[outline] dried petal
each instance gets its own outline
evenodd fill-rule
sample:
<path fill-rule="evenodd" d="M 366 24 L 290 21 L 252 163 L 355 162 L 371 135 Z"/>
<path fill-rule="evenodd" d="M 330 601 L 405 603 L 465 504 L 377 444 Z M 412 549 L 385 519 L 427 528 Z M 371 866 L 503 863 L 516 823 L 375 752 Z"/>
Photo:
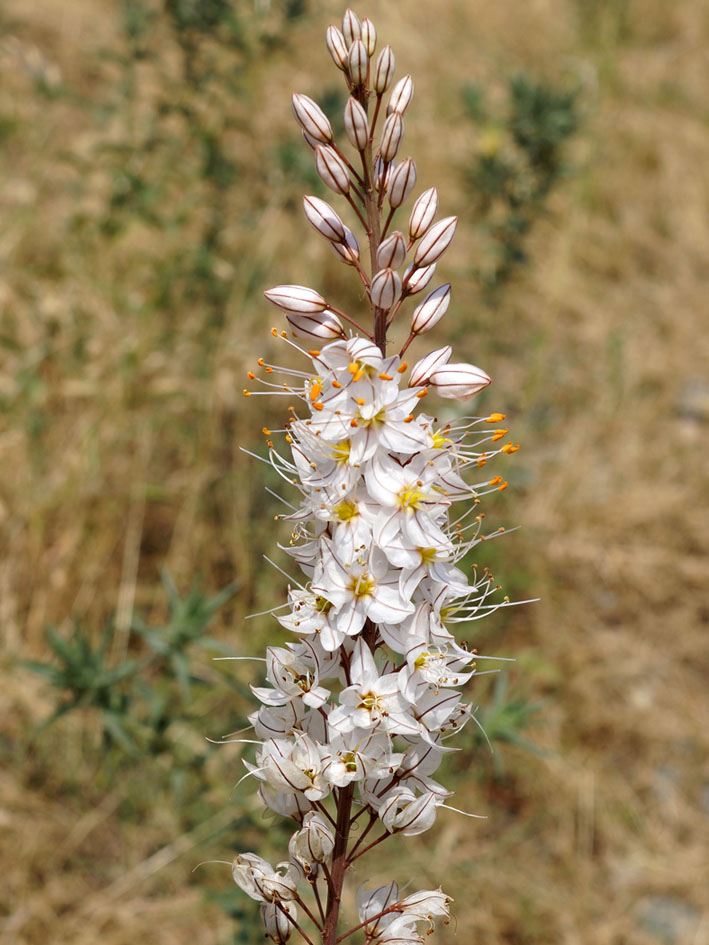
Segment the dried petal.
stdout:
<path fill-rule="evenodd" d="M 414 92 L 414 85 L 411 75 L 406 75 L 398 81 L 392 89 L 387 109 L 387 115 L 398 112 L 403 115 L 412 100 Z"/>
<path fill-rule="evenodd" d="M 315 196 L 304 196 L 303 201 L 304 211 L 307 218 L 316 230 L 328 240 L 339 242 L 345 240 L 345 232 L 344 225 L 340 217 L 328 203 Z"/>
<path fill-rule="evenodd" d="M 344 122 L 345 130 L 350 141 L 355 148 L 360 151 L 364 151 L 367 145 L 369 136 L 369 125 L 366 112 L 362 105 L 354 98 L 350 97 L 347 102 L 344 111 Z"/>
<path fill-rule="evenodd" d="M 383 309 L 388 309 L 392 307 L 401 290 L 401 279 L 395 271 L 389 268 L 386 268 L 379 271 L 372 280 L 370 291 L 372 303 L 377 307 Z"/>
<path fill-rule="evenodd" d="M 451 284 L 445 284 L 432 291 L 417 307 L 414 312 L 412 318 L 411 331 L 415 334 L 422 334 L 431 330 L 440 320 L 446 312 L 450 302 L 451 292 Z"/>
<path fill-rule="evenodd" d="M 424 234 L 431 224 L 437 211 L 438 205 L 438 197 L 436 188 L 430 188 L 420 195 L 417 199 L 413 207 L 409 223 L 409 234 L 412 239 L 418 239 Z"/>
<path fill-rule="evenodd" d="M 349 265 L 354 265 L 360 258 L 360 248 L 355 236 L 349 228 L 345 226 L 345 240 L 341 243 L 331 243 L 330 246 L 340 260 Z"/>
<path fill-rule="evenodd" d="M 440 365 L 429 373 L 429 383 L 441 397 L 466 401 L 490 384 L 491 379 L 485 372 L 473 365 L 462 363 Z"/>
<path fill-rule="evenodd" d="M 292 106 L 295 117 L 305 132 L 318 142 L 327 144 L 332 141 L 333 135 L 330 123 L 320 106 L 306 95 L 302 93 L 295 93 L 292 97 Z"/>
<path fill-rule="evenodd" d="M 403 204 L 409 195 L 415 185 L 417 177 L 416 167 L 412 158 L 407 158 L 393 170 L 388 188 L 388 196 L 390 204 L 392 208 L 397 208 Z"/>
<path fill-rule="evenodd" d="M 286 311 L 286 318 L 294 334 L 299 337 L 313 339 L 320 341 L 332 341 L 346 336 L 342 324 L 337 316 L 327 309 L 321 312 L 312 314 Z"/>
<path fill-rule="evenodd" d="M 350 7 L 345 12 L 343 19 L 342 30 L 345 42 L 349 48 L 361 35 L 361 24 L 358 17 Z"/>
<path fill-rule="evenodd" d="M 266 934 L 277 945 L 284 945 L 289 939 L 294 927 L 288 916 L 297 921 L 297 909 L 295 903 L 291 902 L 276 903 L 266 902 L 260 906 L 261 917 Z"/>
<path fill-rule="evenodd" d="M 381 243 L 377 253 L 377 263 L 380 268 L 398 269 L 403 264 L 406 254 L 406 242 L 402 233 L 395 231 Z"/>
<path fill-rule="evenodd" d="M 437 261 L 450 244 L 455 233 L 458 218 L 454 216 L 445 218 L 431 226 L 427 231 L 416 248 L 414 259 L 414 264 L 418 267 L 426 266 Z"/>
<path fill-rule="evenodd" d="M 370 57 L 374 54 L 376 47 L 376 39 L 377 41 L 376 31 L 373 23 L 370 19 L 365 17 L 361 22 L 360 29 L 361 29 L 360 36 L 361 39 L 364 43 Z"/>
<path fill-rule="evenodd" d="M 448 345 L 429 353 L 417 362 L 412 369 L 409 379 L 409 387 L 425 386 L 428 382 L 432 371 L 447 364 L 452 354 L 452 347 Z"/>
<path fill-rule="evenodd" d="M 332 25 L 328 27 L 326 34 L 326 41 L 327 47 L 336 66 L 344 72 L 348 67 L 348 47 L 341 31 L 336 26 Z"/>
<path fill-rule="evenodd" d="M 394 111 L 386 120 L 383 128 L 380 146 L 380 151 L 382 159 L 387 163 L 392 161 L 395 157 L 400 146 L 404 131 L 404 124 L 400 113 Z"/>
<path fill-rule="evenodd" d="M 374 72 L 373 87 L 377 95 L 382 95 L 390 85 L 395 71 L 395 58 L 391 45 L 385 45 L 378 56 Z"/>
<path fill-rule="evenodd" d="M 428 266 L 419 268 L 412 265 L 408 267 L 404 275 L 403 284 L 404 289 L 407 295 L 413 295 L 425 289 L 431 280 L 436 268 L 436 264 L 434 263 Z"/>
<path fill-rule="evenodd" d="M 349 191 L 350 185 L 349 172 L 346 164 L 333 148 L 321 145 L 315 151 L 316 170 L 323 182 L 336 193 L 346 195 Z"/>
<path fill-rule="evenodd" d="M 310 314 L 322 312 L 327 308 L 327 304 L 320 294 L 314 290 L 304 286 L 288 284 L 275 287 L 264 292 L 267 299 L 277 306 L 285 311 L 306 314 Z"/>

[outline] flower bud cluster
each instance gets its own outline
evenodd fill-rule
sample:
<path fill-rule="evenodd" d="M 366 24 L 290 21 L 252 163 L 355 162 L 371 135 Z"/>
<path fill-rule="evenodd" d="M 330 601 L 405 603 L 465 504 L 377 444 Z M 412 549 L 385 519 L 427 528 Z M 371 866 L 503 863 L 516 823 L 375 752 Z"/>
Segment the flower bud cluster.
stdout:
<path fill-rule="evenodd" d="M 475 365 L 452 362 L 450 345 L 431 351 L 409 368 L 402 356 L 410 342 L 436 328 L 452 301 L 450 283 L 433 288 L 412 310 L 408 337 L 398 355 L 386 354 L 387 334 L 404 301 L 426 289 L 455 233 L 457 217 L 439 219 L 436 188 L 425 190 L 413 204 L 406 231 L 387 232 L 392 218 L 415 189 L 418 173 L 411 157 L 395 165 L 404 132 L 403 115 L 413 99 L 413 82 L 408 74 L 392 86 L 396 61 L 389 45 L 373 60 L 377 39 L 374 25 L 347 9 L 341 26 L 327 29 L 327 47 L 351 94 L 343 112 L 346 137 L 363 162 L 361 176 L 336 144 L 329 119 L 314 101 L 300 93 L 293 96 L 293 110 L 325 185 L 346 199 L 364 227 L 373 266 L 366 273 L 357 239 L 341 215 L 319 196 L 304 197 L 305 217 L 341 260 L 355 269 L 365 289 L 374 322 L 371 332 L 307 285 L 280 285 L 264 293 L 284 313 L 293 336 L 318 346 L 308 351 L 284 331 L 272 331 L 295 351 L 302 362 L 282 368 L 259 359 L 260 372 L 248 372 L 261 389 L 243 392 L 288 397 L 290 417 L 281 431 L 264 430 L 269 450 L 266 461 L 295 493 L 286 500 L 291 537 L 285 549 L 303 575 L 289 585 L 287 602 L 272 611 L 290 638 L 267 648 L 265 685 L 251 687 L 261 706 L 249 716 L 258 747 L 246 767 L 266 808 L 297 823 L 288 847 L 289 858 L 274 868 L 253 853 L 239 854 L 232 865 L 235 883 L 260 903 L 265 932 L 275 942 L 285 942 L 305 917 L 319 928 L 325 945 L 339 941 L 337 919 L 344 873 L 366 850 L 394 834 L 415 835 L 429 830 L 453 793 L 435 778 L 453 737 L 472 716 L 461 689 L 477 674 L 478 654 L 455 636 L 456 625 L 481 618 L 510 602 L 499 598 L 490 572 L 464 568 L 463 559 L 476 545 L 503 532 L 485 533 L 480 497 L 508 486 L 502 476 L 487 473 L 488 463 L 518 448 L 504 439 L 503 413 L 440 422 L 419 408 L 429 393 L 465 402 L 488 386 L 491 378 Z M 425 890 L 402 898 L 395 882 L 371 892 L 361 889 L 356 902 L 368 944 L 421 942 L 420 923 L 448 917 L 448 898 L 439 890 Z M 320 916 L 306 906 L 304 886 L 314 891 Z M 364 830 L 350 843 L 350 829 L 359 818 Z M 382 127 L 377 148 L 373 147 L 381 110 Z M 380 109 L 383 94 L 392 87 L 386 109 Z M 324 909 L 318 883 L 328 892 Z"/>

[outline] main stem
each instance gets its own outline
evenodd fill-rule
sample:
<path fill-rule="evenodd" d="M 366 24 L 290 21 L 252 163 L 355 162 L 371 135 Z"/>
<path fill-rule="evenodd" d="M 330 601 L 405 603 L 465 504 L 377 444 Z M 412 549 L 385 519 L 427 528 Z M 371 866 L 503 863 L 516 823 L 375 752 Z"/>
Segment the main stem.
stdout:
<path fill-rule="evenodd" d="M 342 892 L 347 864 L 347 848 L 349 839 L 351 812 L 354 789 L 354 783 L 352 782 L 340 790 L 338 797 L 337 810 L 337 818 L 335 834 L 335 844 L 332 855 L 331 876 L 331 884 L 329 888 L 326 910 L 326 917 L 323 932 L 323 945 L 335 945 L 337 938 L 337 929 Z"/>
<path fill-rule="evenodd" d="M 354 781 L 339 790 L 336 811 L 335 845 L 333 850 L 329 885 L 322 939 L 323 945 L 337 945 L 337 929 L 342 893 L 347 865 L 347 853 L 351 824 L 351 815 L 354 791 Z M 372 156 L 372 136 L 362 154 L 364 177 L 364 206 L 367 218 L 367 232 L 369 243 L 371 269 L 370 282 L 378 271 L 377 254 L 381 238 L 381 219 L 377 196 L 374 186 L 374 170 Z M 386 353 L 387 312 L 373 305 L 374 327 L 374 340 L 385 357 Z M 367 621 L 368 642 L 373 645 L 376 632 L 374 625 Z M 375 122 L 379 108 L 375 113 Z"/>

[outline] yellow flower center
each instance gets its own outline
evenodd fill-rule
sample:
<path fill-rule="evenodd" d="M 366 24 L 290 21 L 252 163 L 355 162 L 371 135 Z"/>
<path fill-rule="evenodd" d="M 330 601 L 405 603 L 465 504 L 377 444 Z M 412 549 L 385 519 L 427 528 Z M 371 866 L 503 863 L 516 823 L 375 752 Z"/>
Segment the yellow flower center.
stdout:
<path fill-rule="evenodd" d="M 360 515 L 358 507 L 352 500 L 344 500 L 333 508 L 333 513 L 340 521 L 344 522 L 349 521 Z"/>

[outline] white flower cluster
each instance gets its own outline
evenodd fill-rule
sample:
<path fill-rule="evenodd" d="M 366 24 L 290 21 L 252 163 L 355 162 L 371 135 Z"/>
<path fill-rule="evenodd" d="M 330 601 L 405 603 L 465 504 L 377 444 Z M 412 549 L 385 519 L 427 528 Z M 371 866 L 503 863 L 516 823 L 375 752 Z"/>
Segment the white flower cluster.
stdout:
<path fill-rule="evenodd" d="M 328 29 L 328 46 L 352 93 L 345 111 L 346 133 L 363 160 L 360 176 L 334 144 L 329 120 L 309 97 L 294 95 L 294 110 L 325 184 L 348 198 L 367 231 L 372 267 L 365 273 L 355 235 L 323 199 L 305 197 L 305 216 L 345 262 L 358 270 L 374 315 L 373 331 L 347 337 L 340 318 L 357 323 L 307 286 L 282 285 L 265 293 L 285 314 L 294 336 L 330 343 L 308 351 L 281 332 L 273 331 L 307 360 L 299 370 L 260 362 L 262 393 L 280 394 L 298 402 L 282 431 L 267 431 L 270 464 L 300 498 L 283 517 L 293 528 L 288 551 L 305 576 L 289 588 L 287 603 L 273 611 L 292 639 L 267 649 L 265 686 L 252 688 L 261 705 L 249 718 L 257 740 L 254 760 L 245 763 L 265 806 L 298 824 L 289 844 L 289 859 L 275 868 L 251 853 L 235 857 L 233 878 L 261 907 L 265 930 L 275 943 L 285 943 L 294 928 L 310 943 L 302 922 L 314 924 L 328 945 L 362 929 L 368 943 L 421 943 L 420 923 L 448 917 L 448 898 L 439 891 L 423 891 L 401 898 L 396 883 L 357 896 L 360 925 L 338 936 L 337 921 L 345 872 L 363 854 L 393 834 L 416 835 L 429 829 L 452 792 L 434 778 L 453 736 L 472 716 L 460 688 L 476 674 L 479 656 L 454 638 L 455 624 L 478 619 L 509 602 L 492 596 L 497 589 L 488 571 L 465 573 L 460 561 L 478 543 L 501 533 L 484 534 L 480 496 L 506 487 L 506 481 L 482 471 L 494 457 L 518 449 L 504 440 L 503 414 L 460 419 L 443 425 L 417 408 L 429 393 L 467 401 L 491 382 L 487 374 L 473 365 L 451 363 L 451 347 L 434 350 L 409 369 L 401 357 L 413 338 L 432 329 L 449 307 L 450 285 L 435 288 L 413 312 L 409 337 L 398 356 L 386 356 L 387 331 L 402 304 L 426 285 L 455 231 L 456 217 L 435 221 L 438 200 L 433 187 L 414 202 L 406 238 L 400 231 L 385 235 L 392 217 L 416 184 L 414 161 L 393 162 L 404 130 L 401 117 L 414 91 L 409 75 L 392 89 L 378 153 L 373 153 L 374 124 L 395 66 L 390 46 L 368 67 L 377 40 L 373 25 L 347 10 L 342 30 Z M 366 108 L 370 94 L 376 94 L 375 117 L 370 125 Z M 288 447 L 279 453 L 271 437 L 283 433 Z M 385 195 L 391 207 L 383 230 L 380 217 Z M 315 894 L 311 909 L 303 897 L 304 884 Z M 403 277 L 398 273 L 410 252 L 414 256 Z"/>

